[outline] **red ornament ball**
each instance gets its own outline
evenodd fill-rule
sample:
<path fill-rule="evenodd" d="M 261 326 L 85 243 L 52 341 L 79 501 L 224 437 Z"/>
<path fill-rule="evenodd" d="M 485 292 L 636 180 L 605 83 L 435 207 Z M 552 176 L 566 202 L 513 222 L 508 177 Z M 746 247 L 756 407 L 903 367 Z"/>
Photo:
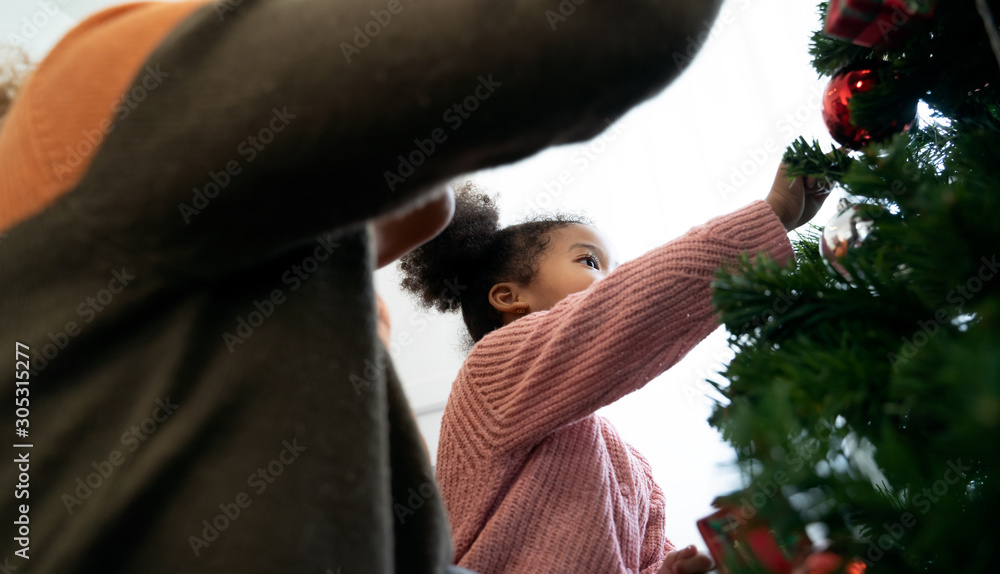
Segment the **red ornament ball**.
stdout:
<path fill-rule="evenodd" d="M 852 123 L 850 113 L 849 103 L 855 94 L 869 91 L 884 81 L 892 81 L 892 74 L 870 67 L 848 67 L 836 73 L 830 81 L 824 94 L 822 115 L 832 137 L 842 145 L 856 150 L 873 141 L 882 141 L 895 134 L 905 132 L 913 122 L 916 110 L 902 110 L 895 120 L 885 126 L 859 126 Z"/>

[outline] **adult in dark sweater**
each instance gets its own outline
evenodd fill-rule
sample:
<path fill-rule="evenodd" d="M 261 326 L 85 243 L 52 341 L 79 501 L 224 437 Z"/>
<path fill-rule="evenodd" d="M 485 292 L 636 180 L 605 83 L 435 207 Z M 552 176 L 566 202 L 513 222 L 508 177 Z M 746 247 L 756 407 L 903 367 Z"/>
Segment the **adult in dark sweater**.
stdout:
<path fill-rule="evenodd" d="M 709 25 L 719 0 L 556 0 L 515 2 L 268 0 L 129 4 L 100 12 L 71 31 L 36 68 L 0 127 L 0 334 L 6 355 L 0 375 L 4 427 L 24 430 L 1 448 L 18 462 L 0 466 L 0 515 L 10 522 L 0 550 L 0 564 L 18 572 L 307 572 L 442 572 L 452 553 L 447 524 L 428 461 L 395 373 L 375 332 L 372 270 L 379 255 L 371 237 L 383 238 L 383 261 L 405 251 L 447 222 L 448 198 L 433 191 L 458 174 L 523 158 L 548 146 L 592 137 L 625 110 L 659 91 L 677 75 L 697 33 Z M 437 219 L 392 217 L 430 199 L 439 207 Z M 27 535 L 14 540 L 12 523 L 25 517 Z"/>

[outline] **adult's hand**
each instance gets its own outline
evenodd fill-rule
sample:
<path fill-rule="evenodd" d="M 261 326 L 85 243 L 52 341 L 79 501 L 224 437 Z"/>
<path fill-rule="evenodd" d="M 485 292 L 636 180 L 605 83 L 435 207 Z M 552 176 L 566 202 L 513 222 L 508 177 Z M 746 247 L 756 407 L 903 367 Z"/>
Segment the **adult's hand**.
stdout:
<path fill-rule="evenodd" d="M 447 226 L 454 214 L 455 208 L 454 191 L 448 186 L 444 186 L 442 190 L 430 198 L 425 202 L 400 213 L 391 213 L 377 219 L 372 222 L 374 240 L 377 252 L 377 269 L 385 266 L 436 236 Z"/>

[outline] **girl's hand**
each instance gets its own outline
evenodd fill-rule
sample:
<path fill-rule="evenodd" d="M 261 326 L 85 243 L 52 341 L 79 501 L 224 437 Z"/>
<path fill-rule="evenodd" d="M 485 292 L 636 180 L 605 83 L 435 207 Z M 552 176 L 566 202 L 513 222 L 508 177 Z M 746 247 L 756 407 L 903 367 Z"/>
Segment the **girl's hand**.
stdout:
<path fill-rule="evenodd" d="M 789 182 L 785 164 L 780 164 L 771 190 L 765 200 L 772 208 L 786 229 L 790 231 L 806 223 L 814 217 L 830 193 L 831 185 L 827 182 L 821 181 L 811 177 L 804 177 L 800 176 Z"/>
<path fill-rule="evenodd" d="M 694 545 L 690 545 L 680 550 L 673 551 L 668 554 L 658 573 L 659 574 L 698 574 L 707 572 L 714 568 L 714 563 L 710 557 L 702 553 L 698 552 Z"/>

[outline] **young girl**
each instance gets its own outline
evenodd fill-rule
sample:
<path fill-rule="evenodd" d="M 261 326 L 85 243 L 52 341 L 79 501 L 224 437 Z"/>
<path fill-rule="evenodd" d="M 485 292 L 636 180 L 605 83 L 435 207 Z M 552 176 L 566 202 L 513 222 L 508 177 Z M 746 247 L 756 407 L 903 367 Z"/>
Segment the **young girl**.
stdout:
<path fill-rule="evenodd" d="M 403 259 L 404 288 L 420 296 L 424 304 L 442 311 L 459 310 L 475 344 L 459 372 L 443 415 L 436 473 L 451 520 L 456 563 L 481 573 L 611 573 L 704 572 L 712 562 L 690 546 L 678 552 L 665 535 L 664 494 L 653 479 L 649 463 L 594 411 L 637 389 L 668 369 L 718 326 L 710 302 L 710 284 L 716 269 L 743 252 L 766 252 L 781 262 L 793 258 L 786 232 L 810 220 L 829 193 L 814 181 L 789 181 L 781 167 L 768 198 L 694 228 L 681 237 L 617 267 L 611 245 L 600 231 L 581 221 L 564 217 L 532 221 L 499 229 L 496 204 L 470 184 L 457 192 L 455 217 L 443 233 Z M 444 290 L 445 280 L 466 288 Z"/>

